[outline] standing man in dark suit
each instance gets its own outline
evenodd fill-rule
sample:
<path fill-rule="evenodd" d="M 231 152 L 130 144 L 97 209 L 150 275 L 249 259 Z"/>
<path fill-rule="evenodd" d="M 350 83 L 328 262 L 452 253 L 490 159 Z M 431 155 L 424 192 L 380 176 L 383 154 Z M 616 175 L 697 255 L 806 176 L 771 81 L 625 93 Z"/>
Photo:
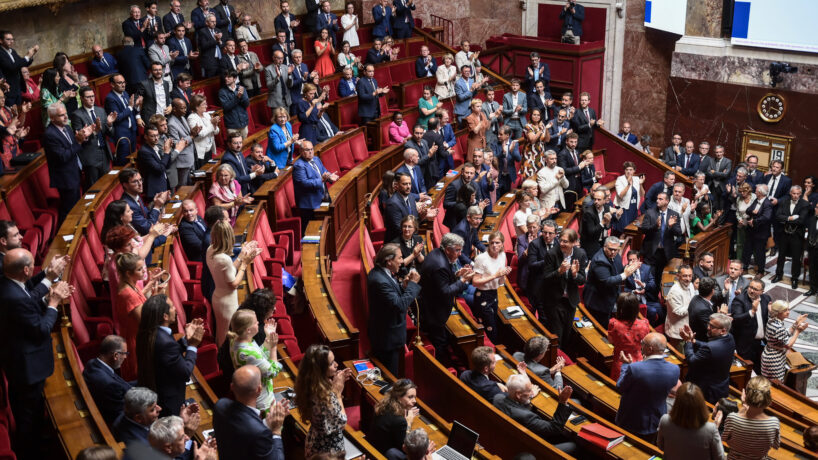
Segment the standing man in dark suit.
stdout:
<path fill-rule="evenodd" d="M 117 53 L 116 57 L 118 64 L 119 71 L 124 78 L 127 85 L 122 87 L 121 91 L 126 91 L 130 94 L 135 94 L 138 88 L 138 84 L 148 75 L 148 71 L 150 64 L 144 49 L 136 47 L 131 37 L 125 37 L 123 40 L 123 47 Z M 115 84 L 113 89 L 116 90 Z"/>
<path fill-rule="evenodd" d="M 616 237 L 609 237 L 604 241 L 603 249 L 592 257 L 588 272 L 586 283 L 583 290 L 583 301 L 589 312 L 600 324 L 606 330 L 623 282 L 640 268 L 641 262 L 630 263 L 623 268 L 620 252 L 621 241 Z"/>
<path fill-rule="evenodd" d="M 535 108 L 539 110 L 546 125 L 548 124 L 553 117 L 552 111 L 554 107 L 552 95 L 546 90 L 545 83 L 541 80 L 534 82 L 534 87 L 528 94 L 527 106 L 529 111 L 533 111 Z M 547 129 L 549 129 L 549 135 L 550 135 L 553 125 Z"/>
<path fill-rule="evenodd" d="M 172 52 L 178 52 L 171 65 L 171 72 L 174 80 L 182 73 L 191 73 L 190 59 L 200 56 L 198 52 L 193 50 L 193 46 L 190 40 L 185 35 L 187 30 L 183 24 L 179 24 L 173 30 L 173 36 L 167 40 L 168 49 Z"/>
<path fill-rule="evenodd" d="M 526 78 L 525 76 L 526 90 L 530 93 L 534 93 L 536 88 L 535 87 L 536 82 L 541 81 L 543 82 L 545 92 L 550 95 L 550 70 L 548 64 L 542 62 L 539 53 L 535 51 L 530 53 L 530 63 L 526 70 Z M 549 119 L 543 113 L 543 120 Z"/>
<path fill-rule="evenodd" d="M 726 194 L 726 185 L 732 170 L 732 161 L 724 156 L 725 154 L 723 145 L 717 145 L 714 149 L 714 157 L 706 157 L 702 160 L 700 168 L 705 174 L 714 203 L 713 210 L 724 210 L 728 203 L 725 198 Z"/>
<path fill-rule="evenodd" d="M 50 186 L 56 188 L 59 192 L 60 198 L 58 222 L 62 223 L 67 215 L 80 198 L 81 190 L 81 170 L 82 166 L 79 154 L 82 149 L 82 145 L 93 133 L 93 125 L 88 125 L 73 131 L 68 124 L 68 117 L 65 106 L 60 101 L 50 105 L 47 110 L 51 122 L 43 135 L 42 142 L 46 158 L 50 180 Z"/>
<path fill-rule="evenodd" d="M 314 31 L 317 23 L 318 18 L 317 17 L 320 10 L 321 0 L 305 0 L 305 4 L 307 13 L 303 15 L 303 31 Z"/>
<path fill-rule="evenodd" d="M 151 125 L 146 128 L 142 146 L 137 155 L 137 165 L 145 182 L 144 188 L 147 196 L 153 196 L 162 192 L 168 191 L 170 187 L 168 179 L 167 172 L 171 162 L 171 153 L 173 149 L 172 140 L 168 138 L 163 146 L 159 144 L 159 134 L 158 129 Z"/>
<path fill-rule="evenodd" d="M 409 38 L 412 36 L 412 32 L 414 25 L 414 21 L 412 11 L 416 9 L 416 7 L 413 0 L 393 0 L 394 12 L 393 23 L 394 39 Z"/>
<path fill-rule="evenodd" d="M 587 91 L 580 94 L 580 107 L 576 111 L 573 118 L 571 119 L 571 123 L 573 130 L 578 136 L 577 151 L 583 152 L 593 148 L 594 136 L 594 128 L 597 126 L 604 127 L 604 120 L 598 119 L 595 110 L 589 106 L 590 102 L 590 95 Z"/>
<path fill-rule="evenodd" d="M 611 223 L 615 220 L 615 213 L 611 212 L 610 201 L 605 201 L 605 192 L 598 190 L 593 193 L 593 206 L 583 208 L 580 241 L 582 246 L 592 258 L 597 254 L 602 246 L 604 241 L 610 234 Z"/>
<path fill-rule="evenodd" d="M 304 83 L 310 81 L 310 73 L 307 66 L 303 61 L 303 54 L 301 50 L 296 49 L 291 52 L 292 60 L 292 72 L 290 72 L 288 66 L 289 80 L 287 83 L 289 88 L 291 104 L 289 112 L 294 115 L 297 111 L 298 103 L 303 100 L 302 94 L 302 88 Z"/>
<path fill-rule="evenodd" d="M 84 174 L 85 189 L 90 188 L 96 181 L 110 170 L 110 165 L 113 160 L 113 156 L 107 141 L 107 136 L 113 137 L 113 124 L 117 118 L 117 114 L 113 112 L 106 115 L 104 109 L 95 105 L 95 94 L 92 88 L 84 87 L 79 90 L 82 106 L 71 114 L 71 126 L 76 127 L 92 126 L 92 132 L 81 145 L 79 156 Z"/>
<path fill-rule="evenodd" d="M 220 0 L 219 5 L 214 8 L 219 26 L 228 36 L 235 38 L 235 30 L 240 21 L 234 7 L 229 4 L 229 0 Z"/>
<path fill-rule="evenodd" d="M 337 16 L 331 12 L 331 6 L 329 0 L 322 0 L 321 5 L 321 10 L 318 12 L 315 30 L 316 35 L 320 35 L 320 31 L 323 29 L 327 29 L 334 48 L 336 50 L 340 48 L 337 38 L 337 33 L 339 29 L 338 20 Z"/>
<path fill-rule="evenodd" d="M 368 63 L 365 68 L 365 75 L 357 82 L 358 106 L 358 112 L 359 122 L 361 126 L 365 126 L 368 122 L 381 116 L 379 98 L 380 95 L 386 94 L 391 90 L 388 88 L 379 88 L 377 82 L 374 77 L 374 66 Z"/>
<path fill-rule="evenodd" d="M 430 53 L 428 46 L 424 45 L 421 48 L 421 55 L 417 59 L 415 63 L 416 76 L 419 78 L 431 77 L 435 75 L 438 68 L 438 65 L 434 57 Z"/>
<path fill-rule="evenodd" d="M 418 154 L 417 164 L 420 166 L 425 183 L 433 184 L 439 176 L 437 168 L 438 164 L 436 156 L 439 148 L 439 144 L 432 144 L 424 139 L 425 131 L 421 125 L 416 123 L 413 128 L 412 137 L 406 141 L 404 145 L 406 149 L 410 149 L 415 150 Z"/>
<path fill-rule="evenodd" d="M 813 212 L 807 220 L 807 252 L 809 260 L 809 290 L 805 295 L 808 297 L 818 294 L 818 204 L 813 208 Z"/>
<path fill-rule="evenodd" d="M 805 230 L 808 216 L 811 210 L 809 202 L 801 198 L 803 189 L 798 185 L 793 185 L 789 191 L 789 196 L 781 199 L 775 217 L 780 229 L 778 234 L 773 236 L 779 251 L 775 277 L 772 280 L 773 284 L 783 279 L 783 274 L 786 257 L 790 257 L 792 262 L 791 271 L 791 280 L 793 289 L 797 289 L 800 275 L 803 256 Z"/>
<path fill-rule="evenodd" d="M 679 366 L 666 361 L 663 354 L 667 346 L 666 338 L 661 334 L 652 331 L 640 342 L 643 360 L 634 362 L 631 356 L 621 352 L 622 367 L 616 386 L 622 396 L 615 420 L 617 425 L 646 440 L 654 440 L 658 430 L 660 418 L 667 413 L 667 397 L 679 380 L 680 371 Z"/>
<path fill-rule="evenodd" d="M 409 307 L 413 305 L 420 292 L 420 274 L 414 270 L 410 271 L 405 282 L 401 282 L 394 277 L 403 265 L 403 259 L 400 248 L 397 244 L 387 243 L 379 251 L 374 260 L 375 267 L 367 275 L 368 327 L 371 351 L 393 375 L 399 375 L 399 357 L 407 342 L 406 331 L 406 317 Z"/>
<path fill-rule="evenodd" d="M 694 152 L 695 146 L 694 141 L 688 140 L 685 144 L 685 152 L 677 156 L 675 170 L 680 172 L 686 176 L 693 177 L 698 170 L 701 162 L 701 158 L 698 154 Z"/>
<path fill-rule="evenodd" d="M 278 177 L 279 170 L 272 159 L 265 155 L 265 149 L 260 143 L 255 143 L 251 146 L 250 153 L 245 158 L 245 166 L 249 169 L 259 171 L 255 177 L 250 181 L 250 193 L 254 193 L 267 181 Z M 262 169 L 254 168 L 259 165 Z"/>
<path fill-rule="evenodd" d="M 708 327 L 709 342 L 701 342 L 695 339 L 695 335 L 689 325 L 685 325 L 680 332 L 681 337 L 685 341 L 684 350 L 688 366 L 686 381 L 694 383 L 701 388 L 707 401 L 714 404 L 721 398 L 729 395 L 730 368 L 733 362 L 733 357 L 736 347 L 733 336 L 728 332 L 731 327 L 732 320 L 727 314 L 715 313 L 710 316 Z"/>
<path fill-rule="evenodd" d="M 731 332 L 735 341 L 736 351 L 743 359 L 752 361 L 754 370 L 759 374 L 761 370 L 761 354 L 764 348 L 763 341 L 765 336 L 766 326 L 768 319 L 768 307 L 771 302 L 771 298 L 768 294 L 764 294 L 765 283 L 760 279 L 753 279 L 744 293 L 736 297 L 730 306 L 731 315 L 733 322 Z"/>
<path fill-rule="evenodd" d="M 286 32 L 282 30 L 277 30 L 276 34 L 276 38 L 272 46 L 272 51 L 274 55 L 276 51 L 282 52 L 283 58 L 283 62 L 285 66 L 289 66 L 293 63 L 291 54 L 294 50 L 289 42 L 288 44 Z"/>
<path fill-rule="evenodd" d="M 221 160 L 221 164 L 227 164 L 231 166 L 235 174 L 235 178 L 239 183 L 241 187 L 242 195 L 248 195 L 250 192 L 250 184 L 253 179 L 264 172 L 264 167 L 260 165 L 253 167 L 247 167 L 242 151 L 243 141 L 241 134 L 235 132 L 227 136 L 227 149 L 222 156 Z"/>
<path fill-rule="evenodd" d="M 384 37 L 393 35 L 392 24 L 392 17 L 393 13 L 392 9 L 388 4 L 388 0 L 378 0 L 372 8 L 372 14 L 374 25 L 372 32 L 373 39 L 383 39 Z"/>
<path fill-rule="evenodd" d="M 404 164 L 399 167 L 396 172 L 405 174 L 411 177 L 411 192 L 416 195 L 425 194 L 427 191 L 422 171 L 418 163 L 419 156 L 417 150 L 408 148 L 403 152 Z"/>
<path fill-rule="evenodd" d="M 170 3 L 170 11 L 162 19 L 164 31 L 168 33 L 174 32 L 178 25 L 182 25 L 189 29 L 193 28 L 192 22 L 186 22 L 181 9 L 181 4 L 179 0 L 172 0 Z"/>
<path fill-rule="evenodd" d="M 756 267 L 756 276 L 763 276 L 765 272 L 767 242 L 771 234 L 771 225 L 773 221 L 773 208 L 768 198 L 768 186 L 762 183 L 757 185 L 755 190 L 756 200 L 747 210 L 747 214 L 750 218 L 747 223 L 746 231 L 747 235 L 745 239 L 742 261 L 747 269 L 749 268 L 751 255 L 754 259 Z"/>
<path fill-rule="evenodd" d="M 421 219 L 415 197 L 411 194 L 412 183 L 411 176 L 407 173 L 397 172 L 395 179 L 398 185 L 398 189 L 384 204 L 384 213 L 383 217 L 386 230 L 384 240 L 388 242 L 393 240 L 401 235 L 401 222 L 404 217 L 411 214 Z"/>
<path fill-rule="evenodd" d="M 668 261 L 677 256 L 676 239 L 682 236 L 679 213 L 668 208 L 668 195 L 660 192 L 657 197 L 656 208 L 648 209 L 639 227 L 639 231 L 644 235 L 641 251 L 645 256 L 645 260 L 654 267 L 654 275 L 655 279 L 661 279 L 661 275 Z"/>
<path fill-rule="evenodd" d="M 747 169 L 747 180 L 754 186 L 763 183 L 764 174 L 759 170 L 757 169 L 758 163 L 758 156 L 750 154 L 746 157 L 745 161 Z"/>
<path fill-rule="evenodd" d="M 139 367 L 139 385 L 156 389 L 158 405 L 163 408 L 160 416 L 179 415 L 185 399 L 186 384 L 193 372 L 196 362 L 198 346 L 201 342 L 204 331 L 203 321 L 197 318 L 184 326 L 184 336 L 177 341 L 174 340 L 171 327 L 177 328 L 176 309 L 165 294 L 151 296 L 142 307 L 143 320 L 140 326 L 140 338 L 144 336 L 151 342 L 137 340 Z M 149 354 L 152 345 L 153 356 Z"/>
<path fill-rule="evenodd" d="M 145 50 L 149 47 L 146 36 L 147 21 L 141 19 L 141 9 L 136 5 L 131 5 L 129 18 L 122 22 L 122 31 L 124 35 L 132 39 L 135 47 Z"/>
<path fill-rule="evenodd" d="M 585 284 L 586 279 L 585 268 L 588 264 L 588 259 L 584 250 L 575 246 L 578 239 L 576 231 L 570 228 L 566 228 L 560 233 L 558 246 L 546 253 L 544 267 L 544 283 L 539 287 L 545 306 L 545 317 L 548 330 L 557 335 L 560 347 L 564 350 L 568 350 L 572 329 L 572 323 L 580 301 L 579 287 Z"/>
<path fill-rule="evenodd" d="M 90 63 L 93 75 L 96 77 L 106 76 L 118 72 L 116 59 L 108 53 L 103 51 L 102 47 L 96 44 L 92 46 L 92 53 L 94 56 Z"/>
<path fill-rule="evenodd" d="M 200 54 L 200 65 L 205 78 L 219 75 L 220 63 L 222 56 L 221 48 L 223 44 L 222 37 L 222 31 L 216 28 L 216 18 L 215 14 L 209 14 L 205 20 L 205 26 L 197 34 L 198 49 Z"/>
<path fill-rule="evenodd" d="M 545 282 L 545 265 L 548 253 L 556 249 L 557 245 L 556 236 L 556 222 L 550 219 L 546 219 L 541 222 L 541 237 L 535 239 L 529 243 L 528 250 L 528 279 L 527 283 L 528 289 L 526 294 L 532 306 L 537 313 L 539 319 L 544 322 L 546 317 L 545 302 L 542 287 Z"/>
<path fill-rule="evenodd" d="M 199 217 L 196 203 L 193 200 L 187 199 L 182 202 L 182 218 L 178 226 L 178 231 L 182 246 L 186 256 L 189 261 L 196 261 L 200 262 L 204 260 L 204 255 L 202 252 L 202 242 L 205 238 L 207 231 L 207 227 L 203 219 Z"/>
<path fill-rule="evenodd" d="M 171 92 L 171 83 L 164 79 L 164 68 L 162 64 L 157 62 L 153 62 L 150 67 L 151 77 L 139 83 L 137 93 L 137 97 L 142 99 L 141 110 L 136 115 L 137 124 L 141 127 L 145 126 L 153 114 L 160 114 L 165 116 L 169 115 L 172 109 L 170 96 Z"/>
<path fill-rule="evenodd" d="M 584 6 L 576 3 L 576 0 L 568 0 L 560 14 L 559 18 L 564 22 L 561 31 L 562 41 L 567 43 L 580 44 L 580 39 L 583 32 L 582 25 L 585 17 Z"/>
<path fill-rule="evenodd" d="M 304 140 L 301 144 L 301 155 L 293 164 L 293 172 L 294 194 L 302 225 L 302 232 L 306 230 L 307 225 L 314 215 L 314 210 L 320 206 L 322 201 L 329 199 L 327 182 L 336 182 L 339 177 L 336 173 L 330 172 L 325 168 L 319 158 L 315 158 L 314 148 L 311 142 Z"/>
<path fill-rule="evenodd" d="M 285 56 L 289 56 L 289 52 L 294 48 L 295 42 L 294 36 L 295 28 L 298 27 L 300 21 L 292 14 L 290 12 L 289 2 L 285 0 L 280 3 L 281 13 L 274 18 L 274 27 L 277 34 L 281 31 L 285 32 L 286 41 L 288 49 L 285 50 Z"/>
<path fill-rule="evenodd" d="M 764 176 L 760 183 L 768 185 L 768 200 L 772 206 L 773 218 L 773 234 L 774 242 L 777 243 L 783 230 L 783 224 L 779 223 L 775 218 L 779 208 L 779 200 L 787 196 L 792 185 L 791 179 L 782 173 L 783 166 L 783 162 L 779 160 L 773 160 L 770 164 L 770 173 Z M 778 248 L 774 246 L 771 251 L 771 256 L 775 256 Z"/>
<path fill-rule="evenodd" d="M 498 141 L 493 147 L 494 156 L 498 159 L 499 173 L 498 187 L 499 185 L 498 196 L 504 194 L 512 190 L 517 181 L 517 163 L 522 160 L 519 148 L 519 142 L 511 138 L 511 129 L 505 126 L 499 129 L 497 137 Z M 442 175 L 446 171 L 438 171 Z"/>
<path fill-rule="evenodd" d="M 151 0 L 145 1 L 146 16 L 143 21 L 144 29 L 143 34 L 145 38 L 145 48 L 146 50 L 151 47 L 158 37 L 165 34 L 164 26 L 161 20 L 158 16 L 158 9 L 157 2 Z"/>
<path fill-rule="evenodd" d="M 59 275 L 67 262 L 66 257 L 57 257 L 62 267 L 56 272 L 49 267 L 42 275 L 34 276 L 34 258 L 28 250 L 18 247 L 5 254 L 3 263 L 4 277 L 0 277 L 0 298 L 4 307 L 0 310 L 0 323 L 2 342 L 3 369 L 7 380 L 10 404 L 17 428 L 14 438 L 17 457 L 24 460 L 46 458 L 40 451 L 42 447 L 41 438 L 45 425 L 44 421 L 45 403 L 43 392 L 45 380 L 54 372 L 54 356 L 52 346 L 51 332 L 58 318 L 57 306 L 71 295 L 73 288 L 63 281 L 53 283 Z"/>
<path fill-rule="evenodd" d="M 36 45 L 29 49 L 24 57 L 20 57 L 12 47 L 14 43 L 14 36 L 9 30 L 0 31 L 0 48 L 2 48 L 2 52 L 0 52 L 0 74 L 4 77 L 9 88 L 6 92 L 5 106 L 9 107 L 22 104 L 22 90 L 24 83 L 21 73 L 21 68 L 30 66 L 33 62 L 33 58 L 39 50 L 39 45 Z"/>
<path fill-rule="evenodd" d="M 209 0 L 197 0 L 197 7 L 192 10 L 191 15 L 192 24 L 195 31 L 195 39 L 198 43 L 199 36 L 206 27 L 207 27 L 206 22 L 207 17 L 211 14 L 215 16 L 215 11 L 209 7 Z"/>
<path fill-rule="evenodd" d="M 463 265 L 473 265 L 473 260 L 479 254 L 486 251 L 486 247 L 481 240 L 479 234 L 479 230 L 482 220 L 483 210 L 477 205 L 471 206 L 467 209 L 466 218 L 464 219 L 451 229 L 452 233 L 459 235 L 464 241 L 464 245 L 459 260 Z"/>
<path fill-rule="evenodd" d="M 749 284 L 748 280 L 743 275 L 743 266 L 740 260 L 730 260 L 728 267 L 728 272 L 720 276 L 716 277 L 716 293 L 729 308 L 735 297 L 743 293 Z"/>
<path fill-rule="evenodd" d="M 482 206 L 488 205 L 488 198 L 482 195 L 481 187 L 475 183 L 476 171 L 475 165 L 467 162 L 462 166 L 460 176 L 452 181 L 446 189 L 444 199 L 444 208 L 448 214 L 444 218 L 444 225 L 451 228 L 458 223 L 454 221 L 454 209 L 457 203 L 456 199 L 460 188 L 467 184 L 471 184 L 475 189 L 477 202 Z M 447 218 L 451 213 L 452 219 Z"/>
<path fill-rule="evenodd" d="M 126 342 L 122 337 L 115 335 L 107 335 L 100 344 L 98 357 L 88 361 L 83 372 L 83 376 L 96 405 L 107 423 L 112 426 L 118 416 L 123 413 L 125 394 L 133 386 L 124 380 L 115 372 L 129 355 Z"/>
<path fill-rule="evenodd" d="M 233 374 L 230 387 L 235 399 L 221 398 L 214 406 L 213 425 L 218 437 L 218 455 L 221 460 L 242 460 L 247 459 L 270 460 L 284 460 L 284 450 L 281 435 L 285 417 L 289 414 L 287 401 L 274 402 L 263 421 L 260 417 L 260 412 L 256 407 L 256 399 L 262 391 L 261 376 L 259 369 L 252 365 L 245 365 L 236 370 Z"/>
<path fill-rule="evenodd" d="M 461 266 L 457 260 L 465 243 L 461 237 L 453 233 L 447 233 L 442 237 L 440 246 L 429 253 L 421 266 L 421 292 L 419 320 L 421 331 L 425 332 L 434 346 L 437 357 L 446 364 L 449 360 L 448 339 L 446 324 L 458 295 L 465 290 L 475 273 L 470 266 Z"/>
<path fill-rule="evenodd" d="M 581 171 L 588 165 L 593 164 L 593 160 L 584 159 L 580 160 L 580 152 L 577 148 L 579 136 L 575 133 L 567 135 L 565 148 L 558 153 L 558 166 L 563 168 L 564 174 L 569 183 L 569 187 L 564 191 L 565 197 L 565 209 L 569 211 L 574 210 L 574 202 L 582 196 L 582 192 Z M 568 193 L 570 191 L 575 193 Z"/>
<path fill-rule="evenodd" d="M 646 213 L 648 209 L 654 209 L 656 206 L 657 196 L 661 193 L 665 193 L 668 197 L 672 196 L 675 183 L 676 175 L 673 171 L 665 171 L 662 181 L 652 184 L 645 194 L 645 198 L 640 208 L 642 214 Z"/>
<path fill-rule="evenodd" d="M 668 166 L 672 168 L 676 167 L 677 162 L 677 158 L 682 152 L 683 147 L 681 146 L 682 138 L 680 134 L 674 133 L 672 136 L 672 144 L 664 149 L 661 158 L 664 163 Z"/>
<path fill-rule="evenodd" d="M 719 308 L 713 304 L 712 300 L 715 292 L 715 279 L 708 277 L 704 277 L 699 280 L 699 285 L 698 294 L 693 297 L 690 302 L 688 308 L 688 322 L 695 335 L 696 340 L 703 342 L 707 342 L 709 338 L 707 334 L 707 327 L 711 314 L 718 312 Z"/>

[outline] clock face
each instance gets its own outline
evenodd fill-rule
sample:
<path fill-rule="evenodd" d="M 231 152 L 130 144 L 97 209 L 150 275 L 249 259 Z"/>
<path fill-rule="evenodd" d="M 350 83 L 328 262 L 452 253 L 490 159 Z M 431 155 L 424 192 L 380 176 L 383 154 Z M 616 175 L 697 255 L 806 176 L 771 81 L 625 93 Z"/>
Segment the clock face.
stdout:
<path fill-rule="evenodd" d="M 786 103 L 784 98 L 779 95 L 770 93 L 766 95 L 759 101 L 757 109 L 759 115 L 764 121 L 772 123 L 779 122 L 784 116 L 786 109 Z"/>

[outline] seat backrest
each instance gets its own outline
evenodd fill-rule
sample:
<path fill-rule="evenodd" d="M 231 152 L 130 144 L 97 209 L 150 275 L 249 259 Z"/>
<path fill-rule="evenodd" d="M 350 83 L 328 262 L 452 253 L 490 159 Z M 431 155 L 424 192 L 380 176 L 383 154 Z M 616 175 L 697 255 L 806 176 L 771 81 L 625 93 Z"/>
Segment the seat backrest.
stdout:
<path fill-rule="evenodd" d="M 604 156 L 602 155 L 595 155 L 594 158 L 594 166 L 596 171 L 601 172 L 604 174 L 606 172 L 605 167 Z"/>
<path fill-rule="evenodd" d="M 366 142 L 364 131 L 361 131 L 349 140 L 349 144 L 353 157 L 357 164 L 365 160 L 369 157 L 369 151 Z"/>
<path fill-rule="evenodd" d="M 321 153 L 321 161 L 327 170 L 332 173 L 340 173 L 340 167 L 335 153 L 335 149 L 333 148 Z"/>
<path fill-rule="evenodd" d="M 85 233 L 86 237 L 85 239 L 88 243 L 91 254 L 97 266 L 100 267 L 104 263 L 106 250 L 96 228 L 94 228 L 94 224 L 90 223 L 86 228 Z"/>
<path fill-rule="evenodd" d="M 350 98 L 337 105 L 339 114 L 339 127 L 349 125 L 358 125 L 358 117 L 357 113 L 358 107 L 357 98 L 351 95 Z"/>
<path fill-rule="evenodd" d="M 372 230 L 385 229 L 384 220 L 380 209 L 379 198 L 377 197 L 373 199 L 370 205 L 370 225 Z"/>
<path fill-rule="evenodd" d="M 290 206 L 287 200 L 286 192 L 283 188 L 278 190 L 274 194 L 275 212 L 277 219 L 283 219 L 291 216 L 292 214 Z"/>
<path fill-rule="evenodd" d="M 83 267 L 91 280 L 101 279 L 101 273 L 98 266 L 97 266 L 88 242 L 86 238 L 82 238 L 78 244 L 77 253 L 76 257 L 80 259 Z"/>
<path fill-rule="evenodd" d="M 366 262 L 369 267 L 374 267 L 374 260 L 376 253 L 370 234 L 368 230 L 364 229 L 364 255 Z"/>
<path fill-rule="evenodd" d="M 384 64 L 386 65 L 375 66 L 374 77 L 377 82 L 377 86 L 383 88 L 390 87 L 392 82 L 392 78 L 389 70 L 390 64 Z"/>
<path fill-rule="evenodd" d="M 73 341 L 80 345 L 90 342 L 90 335 L 85 324 L 84 318 L 80 312 L 80 307 L 77 306 L 77 302 L 75 302 L 75 298 L 82 295 L 75 291 L 72 295 L 69 304 L 72 326 L 72 336 Z"/>
<path fill-rule="evenodd" d="M 29 229 L 35 225 L 35 220 L 30 205 L 27 201 L 22 189 L 19 187 L 15 187 L 8 191 L 6 198 L 7 205 L 13 219 L 17 223 L 19 228 L 24 229 Z M 45 237 L 49 237 L 49 235 L 44 235 Z"/>
<path fill-rule="evenodd" d="M 338 163 L 342 171 L 347 171 L 355 167 L 356 163 L 355 159 L 353 156 L 350 145 L 349 141 L 344 141 L 336 146 L 335 150 Z"/>
<path fill-rule="evenodd" d="M 292 175 L 286 180 L 284 185 L 289 206 L 291 210 L 296 207 L 296 203 L 294 195 L 294 188 Z M 292 214 L 290 212 L 290 217 Z"/>
<path fill-rule="evenodd" d="M 381 114 L 385 114 L 389 113 L 388 101 L 388 97 L 386 96 L 382 96 L 377 99 L 379 100 L 380 112 Z"/>

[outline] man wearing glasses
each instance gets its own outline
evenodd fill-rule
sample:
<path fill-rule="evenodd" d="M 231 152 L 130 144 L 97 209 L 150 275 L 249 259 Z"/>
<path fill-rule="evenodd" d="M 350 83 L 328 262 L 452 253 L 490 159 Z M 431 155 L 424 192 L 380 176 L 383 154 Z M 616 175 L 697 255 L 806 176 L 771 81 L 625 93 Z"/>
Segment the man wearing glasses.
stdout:
<path fill-rule="evenodd" d="M 151 226 L 159 220 L 160 213 L 170 196 L 170 192 L 166 191 L 156 194 L 153 199 L 152 206 L 150 208 L 146 205 L 141 196 L 143 192 L 143 180 L 140 173 L 136 169 L 130 168 L 125 168 L 119 173 L 118 177 L 119 181 L 123 188 L 123 193 L 121 199 L 127 203 L 133 212 L 131 224 L 138 233 L 143 236 L 149 232 Z"/>
<path fill-rule="evenodd" d="M 729 333 L 732 323 L 732 318 L 722 313 L 715 313 L 710 316 L 708 327 L 708 342 L 700 342 L 695 339 L 695 334 L 689 325 L 685 325 L 680 333 L 685 342 L 684 349 L 688 365 L 686 380 L 694 383 L 701 388 L 707 401 L 714 404 L 722 397 L 727 397 L 729 393 L 730 368 L 733 362 L 733 356 L 736 348 L 734 338 Z"/>
<path fill-rule="evenodd" d="M 682 141 L 682 138 L 680 134 L 674 134 L 672 140 L 672 144 L 664 149 L 662 156 L 662 161 L 670 167 L 672 168 L 676 166 L 676 157 L 682 153 L 682 149 L 681 145 Z"/>
<path fill-rule="evenodd" d="M 126 341 L 122 337 L 115 335 L 107 335 L 100 344 L 99 356 L 88 361 L 83 372 L 83 376 L 91 394 L 105 421 L 111 426 L 117 417 L 123 411 L 125 394 L 133 386 L 115 373 L 129 355 Z"/>

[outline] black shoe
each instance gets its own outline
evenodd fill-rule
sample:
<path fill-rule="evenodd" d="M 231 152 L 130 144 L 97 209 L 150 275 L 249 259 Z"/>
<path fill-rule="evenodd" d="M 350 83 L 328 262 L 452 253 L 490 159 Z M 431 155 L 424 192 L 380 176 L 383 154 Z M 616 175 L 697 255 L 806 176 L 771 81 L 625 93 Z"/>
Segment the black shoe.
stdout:
<path fill-rule="evenodd" d="M 776 249 L 775 247 L 770 249 L 769 257 L 775 257 L 777 253 L 777 247 Z"/>
<path fill-rule="evenodd" d="M 811 288 L 811 289 L 807 291 L 804 295 L 808 297 L 818 294 L 818 291 L 815 289 Z"/>
<path fill-rule="evenodd" d="M 782 276 L 776 274 L 771 280 L 771 283 L 775 283 L 779 282 L 783 279 Z"/>
<path fill-rule="evenodd" d="M 796 280 L 792 281 L 792 289 L 798 289 L 798 282 L 799 281 Z"/>

